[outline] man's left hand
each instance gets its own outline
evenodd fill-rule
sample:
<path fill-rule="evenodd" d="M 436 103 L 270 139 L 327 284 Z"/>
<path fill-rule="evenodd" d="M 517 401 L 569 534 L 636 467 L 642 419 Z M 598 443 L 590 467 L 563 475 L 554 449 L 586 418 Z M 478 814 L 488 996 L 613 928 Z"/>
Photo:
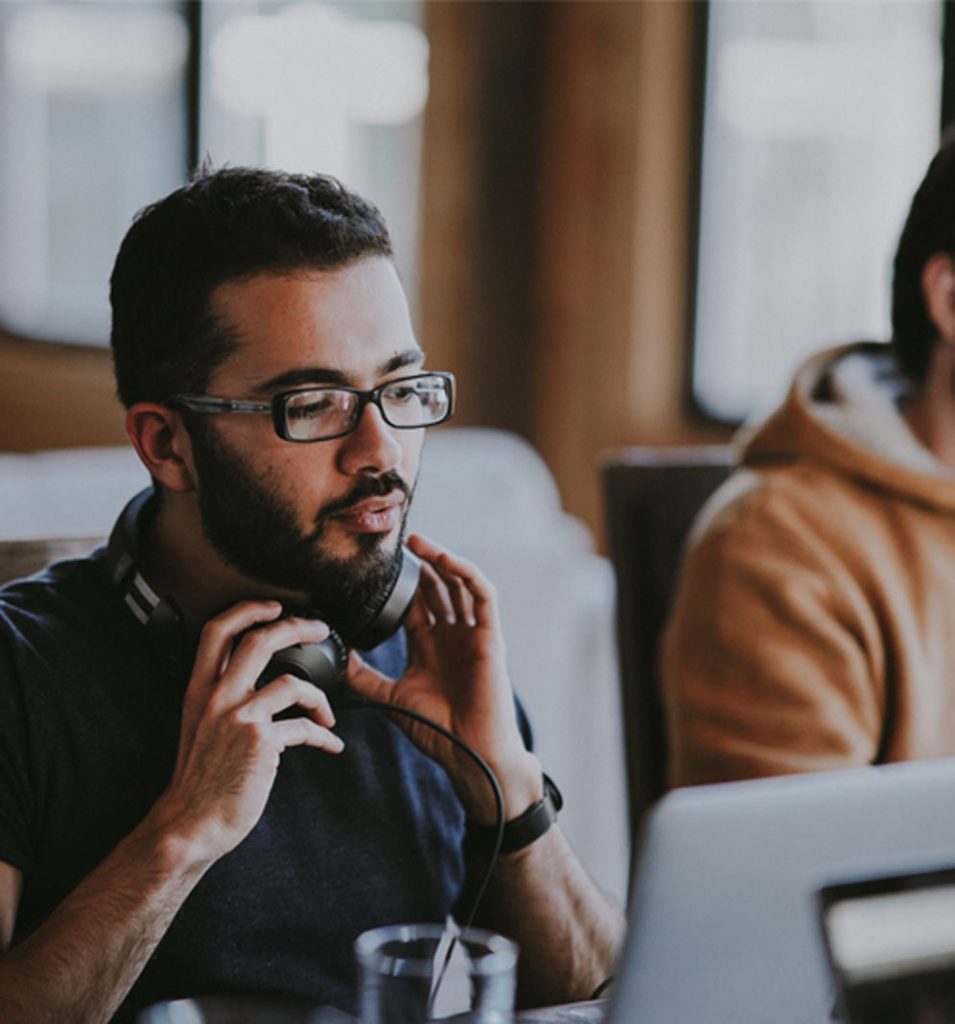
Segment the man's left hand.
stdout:
<path fill-rule="evenodd" d="M 408 547 L 421 559 L 421 577 L 417 594 L 405 622 L 410 657 L 405 674 L 396 682 L 365 663 L 355 652 L 351 653 L 346 681 L 356 693 L 368 698 L 406 708 L 434 720 L 474 748 L 488 762 L 503 788 L 506 821 L 518 815 L 543 795 L 540 762 L 526 749 L 517 724 L 514 699 L 506 665 L 505 650 L 494 587 L 474 564 L 453 555 L 417 534 L 408 538 Z M 495 821 L 493 794 L 472 760 L 433 730 L 402 716 L 399 722 L 416 745 L 446 769 L 470 818 L 486 824 Z"/>

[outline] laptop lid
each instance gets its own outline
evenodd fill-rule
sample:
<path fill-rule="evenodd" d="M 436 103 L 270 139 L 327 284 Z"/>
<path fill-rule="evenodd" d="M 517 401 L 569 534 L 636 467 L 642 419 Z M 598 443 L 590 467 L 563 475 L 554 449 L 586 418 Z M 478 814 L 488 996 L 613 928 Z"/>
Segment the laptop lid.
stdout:
<path fill-rule="evenodd" d="M 955 758 L 690 788 L 669 793 L 648 815 L 635 862 L 630 904 L 630 928 L 609 1005 L 608 1024 L 759 1024 L 824 1024 L 831 1019 L 836 1000 L 816 917 L 816 892 L 832 881 L 929 869 L 955 858 Z"/>

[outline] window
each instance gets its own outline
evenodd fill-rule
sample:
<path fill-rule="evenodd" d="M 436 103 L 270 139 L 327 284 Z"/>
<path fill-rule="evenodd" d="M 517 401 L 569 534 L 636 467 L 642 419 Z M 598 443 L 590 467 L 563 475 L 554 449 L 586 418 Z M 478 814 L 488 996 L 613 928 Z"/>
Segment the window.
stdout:
<path fill-rule="evenodd" d="M 290 170 L 320 171 L 333 174 L 380 206 L 392 233 L 398 268 L 412 296 L 417 253 L 418 193 L 422 117 L 428 86 L 428 43 L 419 25 L 419 3 L 340 0 L 336 3 L 227 3 L 220 0 L 202 5 L 202 55 L 200 67 L 200 149 L 216 163 L 251 164 Z"/>
<path fill-rule="evenodd" d="M 863 338 L 888 338 L 891 258 L 912 195 L 937 144 L 940 119 L 942 4 L 936 0 L 902 0 L 867 4 L 832 0 L 714 2 L 709 7 L 693 377 L 694 397 L 705 412 L 720 420 L 741 421 L 777 401 L 798 363 L 819 348 Z"/>
<path fill-rule="evenodd" d="M 185 164 L 184 75 L 189 39 L 177 4 L 158 2 L 122 4 L 90 2 L 81 4 L 0 3 L 0 251 L 0 324 L 14 331 L 48 339 L 105 343 L 108 323 L 108 277 L 118 244 L 134 211 L 180 182 Z"/>
<path fill-rule="evenodd" d="M 183 183 L 196 156 L 208 156 L 214 164 L 250 164 L 335 174 L 381 207 L 393 231 L 400 270 L 409 286 L 414 284 L 421 116 L 427 92 L 427 42 L 417 23 L 417 2 L 372 3 L 353 0 L 325 3 L 129 0 L 122 2 L 46 3 L 33 0 L 0 2 L 0 280 L 0 326 L 33 338 L 105 345 L 108 335 L 108 278 L 118 245 L 135 211 Z"/>

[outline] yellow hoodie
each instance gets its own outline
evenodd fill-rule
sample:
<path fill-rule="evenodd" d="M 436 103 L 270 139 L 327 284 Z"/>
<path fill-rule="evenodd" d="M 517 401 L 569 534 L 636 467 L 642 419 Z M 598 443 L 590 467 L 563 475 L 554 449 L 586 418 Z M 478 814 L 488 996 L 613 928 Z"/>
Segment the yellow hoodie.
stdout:
<path fill-rule="evenodd" d="M 886 345 L 862 344 L 817 354 L 800 370 L 782 407 L 742 444 L 742 466 L 705 507 L 688 544 L 678 595 L 663 643 L 662 672 L 670 748 L 669 775 L 674 786 L 955 754 L 955 475 L 915 440 L 896 408 L 900 389 Z"/>

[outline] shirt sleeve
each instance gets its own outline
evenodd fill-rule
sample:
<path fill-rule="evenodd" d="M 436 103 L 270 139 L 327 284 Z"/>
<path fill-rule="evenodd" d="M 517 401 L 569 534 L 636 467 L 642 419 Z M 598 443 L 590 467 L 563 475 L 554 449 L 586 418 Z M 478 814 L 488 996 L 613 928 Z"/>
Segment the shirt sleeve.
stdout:
<path fill-rule="evenodd" d="M 793 516 L 777 519 L 765 508 L 748 511 L 704 535 L 688 552 L 673 613 L 664 637 L 661 664 L 669 750 L 668 774 L 671 785 L 688 785 L 863 765 L 877 759 L 885 711 L 884 659 L 873 613 L 830 542 L 803 530 Z"/>
<path fill-rule="evenodd" d="M 0 860 L 8 863 L 26 873 L 33 864 L 31 819 L 33 802 L 29 765 L 29 735 L 22 692 L 14 660 L 6 637 L 0 631 Z"/>

